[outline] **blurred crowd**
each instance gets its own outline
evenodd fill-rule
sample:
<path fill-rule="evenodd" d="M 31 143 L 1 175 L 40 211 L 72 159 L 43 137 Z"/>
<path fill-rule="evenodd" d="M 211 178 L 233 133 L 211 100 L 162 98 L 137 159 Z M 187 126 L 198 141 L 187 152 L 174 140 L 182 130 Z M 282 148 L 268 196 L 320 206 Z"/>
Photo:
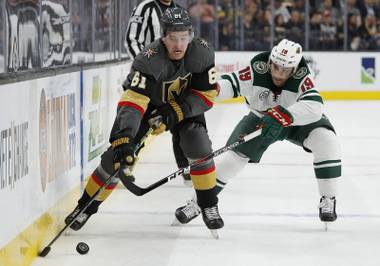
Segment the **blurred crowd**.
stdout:
<path fill-rule="evenodd" d="M 196 28 L 199 35 L 213 43 L 220 50 L 264 50 L 270 48 L 272 44 L 283 38 L 287 38 L 299 42 L 308 50 L 378 50 L 380 46 L 380 0 L 312 0 L 308 1 L 298 0 L 191 0 L 188 7 L 189 12 L 196 22 Z"/>
<path fill-rule="evenodd" d="M 300 43 L 305 50 L 318 51 L 380 51 L 380 0 L 173 0 L 178 4 L 188 9 L 189 13 L 193 18 L 196 35 L 208 40 L 218 51 L 260 51 L 269 49 L 281 39 L 287 38 Z M 96 0 L 82 1 L 60 0 L 5 0 L 0 9 L 3 16 L 0 16 L 0 73 L 55 66 L 111 60 L 128 57 L 124 43 L 129 19 L 136 4 L 145 0 Z"/>

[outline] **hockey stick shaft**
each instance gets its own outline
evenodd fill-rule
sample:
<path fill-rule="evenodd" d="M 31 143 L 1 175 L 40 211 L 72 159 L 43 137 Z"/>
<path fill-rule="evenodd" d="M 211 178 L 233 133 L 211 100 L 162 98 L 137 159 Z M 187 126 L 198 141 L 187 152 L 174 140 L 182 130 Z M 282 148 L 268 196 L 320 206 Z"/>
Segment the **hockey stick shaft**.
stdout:
<path fill-rule="evenodd" d="M 73 218 L 70 223 L 66 224 L 61 230 L 48 244 L 38 255 L 41 257 L 44 257 L 50 252 L 51 246 L 62 234 L 67 228 L 73 224 L 76 220 L 90 205 L 96 198 L 99 194 L 103 192 L 104 190 L 111 182 L 117 175 L 117 171 L 115 171 L 112 175 L 107 178 L 105 182 L 95 193 L 81 210 L 81 211 L 76 214 Z"/>
<path fill-rule="evenodd" d="M 114 178 L 118 178 L 118 170 L 115 171 L 115 172 L 108 177 L 104 183 L 95 193 L 90 199 L 82 208 L 73 218 L 70 223 L 66 224 L 48 244 L 42 251 L 37 254 L 41 257 L 44 257 L 49 253 L 51 249 L 51 245 L 61 236 L 63 232 L 65 232 L 67 228 L 71 226 L 82 213 L 87 209 L 100 193 L 102 193 L 107 186 L 112 182 Z M 136 151 L 143 145 L 148 136 L 152 133 L 153 129 L 154 128 L 149 128 L 148 130 L 138 143 L 135 148 Z"/>
<path fill-rule="evenodd" d="M 145 188 L 139 186 L 134 183 L 129 179 L 122 175 L 119 175 L 120 179 L 125 187 L 131 192 L 135 195 L 141 196 L 168 182 L 187 171 L 192 167 L 200 164 L 205 161 L 216 157 L 252 139 L 260 135 L 262 130 L 261 128 L 243 137 L 237 141 L 231 144 L 225 146 L 211 153 L 205 157 L 195 161 L 191 163 L 186 167 L 178 169 L 177 171 L 154 183 Z"/>

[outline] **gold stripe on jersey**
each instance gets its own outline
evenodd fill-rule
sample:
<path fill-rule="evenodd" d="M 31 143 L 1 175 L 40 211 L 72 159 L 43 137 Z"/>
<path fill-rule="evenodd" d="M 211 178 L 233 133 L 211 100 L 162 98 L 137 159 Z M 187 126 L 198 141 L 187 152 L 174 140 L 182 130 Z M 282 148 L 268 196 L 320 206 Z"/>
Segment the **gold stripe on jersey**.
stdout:
<path fill-rule="evenodd" d="M 130 89 L 129 89 L 125 91 L 124 91 L 121 97 L 120 102 L 131 102 L 137 105 L 143 109 L 144 111 L 145 112 L 150 101 L 149 97 L 146 96 L 142 94 L 136 92 Z"/>
<path fill-rule="evenodd" d="M 168 102 L 174 110 L 176 112 L 178 120 L 178 122 L 182 121 L 184 119 L 184 115 L 182 109 L 177 102 L 173 100 L 169 100 Z"/>
<path fill-rule="evenodd" d="M 201 97 L 209 107 L 212 107 L 215 102 L 217 94 L 217 90 L 209 90 L 205 91 L 193 90 L 193 92 Z"/>
<path fill-rule="evenodd" d="M 194 189 L 199 190 L 208 190 L 213 188 L 216 184 L 216 172 L 215 170 L 211 172 L 206 174 L 201 175 L 197 175 L 191 174 L 192 181 L 194 186 Z"/>

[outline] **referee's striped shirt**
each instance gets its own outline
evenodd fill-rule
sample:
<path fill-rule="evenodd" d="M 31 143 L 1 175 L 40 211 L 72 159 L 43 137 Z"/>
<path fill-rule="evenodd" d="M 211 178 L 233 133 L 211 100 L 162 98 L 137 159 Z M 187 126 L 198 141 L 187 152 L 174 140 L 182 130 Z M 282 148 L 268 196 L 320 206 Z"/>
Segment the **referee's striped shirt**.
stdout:
<path fill-rule="evenodd" d="M 135 7 L 129 20 L 126 36 L 126 48 L 130 57 L 134 59 L 139 52 L 147 45 L 160 37 L 160 19 L 165 9 L 169 7 L 163 4 L 158 0 L 144 0 L 139 4 Z M 176 6 L 172 0 L 170 7 Z"/>

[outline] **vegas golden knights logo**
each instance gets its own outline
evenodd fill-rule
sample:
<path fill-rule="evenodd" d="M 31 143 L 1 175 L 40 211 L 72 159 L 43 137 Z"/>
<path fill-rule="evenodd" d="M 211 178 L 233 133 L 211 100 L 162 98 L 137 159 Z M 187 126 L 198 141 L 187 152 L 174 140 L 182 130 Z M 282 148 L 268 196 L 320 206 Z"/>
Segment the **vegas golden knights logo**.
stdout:
<path fill-rule="evenodd" d="M 162 98 L 163 102 L 167 102 L 168 100 L 175 99 L 181 95 L 182 95 L 185 89 L 189 86 L 191 77 L 191 72 L 184 77 L 179 77 L 175 80 L 169 81 L 163 83 L 163 91 L 162 95 L 163 99 Z"/>

